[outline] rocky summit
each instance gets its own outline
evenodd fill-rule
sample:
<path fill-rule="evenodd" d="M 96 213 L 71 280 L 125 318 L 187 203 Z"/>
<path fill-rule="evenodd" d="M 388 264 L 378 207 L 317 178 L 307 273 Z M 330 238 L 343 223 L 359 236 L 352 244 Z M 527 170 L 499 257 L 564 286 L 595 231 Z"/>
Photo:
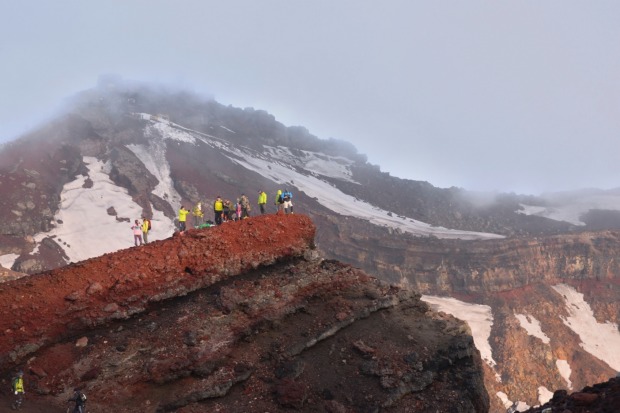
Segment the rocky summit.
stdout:
<path fill-rule="evenodd" d="M 301 215 L 267 215 L 204 229 L 192 229 L 166 239 L 104 255 L 36 275 L 10 280 L 0 284 L 0 366 L 5 379 L 18 369 L 25 371 L 26 394 L 22 412 L 62 412 L 75 386 L 87 393 L 90 412 L 267 412 L 290 411 L 323 412 L 487 412 L 490 400 L 484 387 L 482 363 L 467 324 L 448 315 L 431 311 L 415 291 L 383 282 L 348 264 L 320 258 L 314 246 L 315 226 L 307 216 Z M 0 402 L 8 407 L 11 395 L 2 394 Z"/>

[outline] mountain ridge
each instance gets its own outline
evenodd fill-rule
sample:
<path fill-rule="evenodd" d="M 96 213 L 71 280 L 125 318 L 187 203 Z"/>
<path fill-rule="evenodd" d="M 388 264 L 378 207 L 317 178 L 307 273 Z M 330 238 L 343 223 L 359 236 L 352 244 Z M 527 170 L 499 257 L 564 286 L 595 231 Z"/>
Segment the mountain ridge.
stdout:
<path fill-rule="evenodd" d="M 466 325 L 455 318 L 430 311 L 415 292 L 384 283 L 347 264 L 321 259 L 313 244 L 314 226 L 307 216 L 271 214 L 207 229 L 192 229 L 168 239 L 134 247 L 43 273 L 0 284 L 0 312 L 14 316 L 2 318 L 0 369 L 24 370 L 27 394 L 22 411 L 29 412 L 45 403 L 49 411 L 60 411 L 76 385 L 88 394 L 90 410 L 123 412 L 279 411 L 377 412 L 385 410 L 433 412 L 437 409 L 461 412 L 486 412 L 490 403 L 483 385 L 481 362 Z"/>
<path fill-rule="evenodd" d="M 580 337 L 561 321 L 570 317 L 556 286 L 563 282 L 583 296 L 595 315 L 588 323 L 618 323 L 618 277 L 612 253 L 618 241 L 607 232 L 586 234 L 591 227 L 602 229 L 614 228 L 616 216 L 613 210 L 591 209 L 585 218 L 574 209 L 563 211 L 563 200 L 512 194 L 493 194 L 483 197 L 458 188 L 438 189 L 428 183 L 396 178 L 367 163 L 352 145 L 334 140 L 323 142 L 301 127 L 285 127 L 264 111 L 228 107 L 185 93 L 153 92 L 144 87 L 108 84 L 78 95 L 67 115 L 7 146 L 0 153 L 0 193 L 8 195 L 0 200 L 0 254 L 13 270 L 34 274 L 132 245 L 128 222 L 145 215 L 153 220 L 152 240 L 166 239 L 173 233 L 177 207 L 202 202 L 209 219 L 209 208 L 216 195 L 232 198 L 264 189 L 269 193 L 269 213 L 274 213 L 273 198 L 276 189 L 292 188 L 297 212 L 307 213 L 317 225 L 316 244 L 327 258 L 349 262 L 386 281 L 418 289 L 426 295 L 446 294 L 437 308 L 449 310 L 448 296 L 460 300 L 462 309 L 481 304 L 492 323 L 482 319 L 483 333 L 474 333 L 477 347 L 490 349 L 492 364 L 483 364 L 493 412 L 504 408 L 501 393 L 511 400 L 522 400 L 532 405 L 540 401 L 539 387 L 559 388 L 568 386 L 563 362 L 573 367 L 567 374 L 575 387 L 602 380 L 613 372 L 608 364 L 579 347 Z M 526 330 L 528 316 L 533 326 L 537 320 L 551 342 L 546 344 Z M 515 345 L 527 348 L 513 361 Z M 613 208 L 614 191 L 605 191 Z M 467 310 L 458 316 L 468 319 Z M 571 222 L 557 220 L 569 216 Z M 549 269 L 555 276 L 544 276 Z"/>

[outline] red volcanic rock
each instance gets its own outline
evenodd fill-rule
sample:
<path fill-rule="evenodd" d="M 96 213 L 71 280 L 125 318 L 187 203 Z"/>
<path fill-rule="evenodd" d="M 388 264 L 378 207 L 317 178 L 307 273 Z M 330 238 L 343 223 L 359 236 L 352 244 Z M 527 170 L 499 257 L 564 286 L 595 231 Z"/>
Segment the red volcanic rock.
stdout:
<path fill-rule="evenodd" d="M 0 340 L 0 367 L 6 367 L 18 362 L 32 352 L 65 336 L 73 329 L 96 326 L 115 319 L 123 319 L 143 311 L 148 304 L 188 293 L 283 258 L 301 255 L 313 242 L 315 228 L 309 218 L 302 214 L 282 217 L 264 216 L 227 224 L 223 227 L 187 231 L 184 235 L 117 252 L 44 273 L 0 284 L 0 331 L 6 332 Z"/>
<path fill-rule="evenodd" d="M 1 318 L 2 375 L 9 376 L 11 367 L 25 370 L 27 398 L 23 412 L 63 412 L 74 387 L 79 386 L 88 394 L 91 411 L 126 413 L 271 412 L 303 411 L 312 412 L 434 412 L 438 411 L 487 412 L 490 404 L 483 383 L 481 358 L 461 320 L 432 312 L 416 292 L 382 282 L 347 264 L 318 258 L 313 250 L 314 224 L 306 216 L 267 215 L 200 231 L 187 231 L 184 235 L 107 255 L 50 272 L 2 284 L 0 311 L 15 316 Z M 0 405 L 9 401 L 0 393 Z"/>

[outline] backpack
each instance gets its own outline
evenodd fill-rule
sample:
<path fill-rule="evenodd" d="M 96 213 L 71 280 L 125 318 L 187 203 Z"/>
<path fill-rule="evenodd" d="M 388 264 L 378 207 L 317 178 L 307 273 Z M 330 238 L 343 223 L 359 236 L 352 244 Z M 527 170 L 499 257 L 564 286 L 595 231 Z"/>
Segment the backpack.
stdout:
<path fill-rule="evenodd" d="M 282 194 L 281 194 L 279 195 L 278 195 L 277 199 L 277 203 L 280 204 L 282 204 L 284 202 L 282 196 Z"/>
<path fill-rule="evenodd" d="M 79 399 L 84 403 L 86 402 L 87 398 L 87 397 L 84 393 L 80 392 Z"/>

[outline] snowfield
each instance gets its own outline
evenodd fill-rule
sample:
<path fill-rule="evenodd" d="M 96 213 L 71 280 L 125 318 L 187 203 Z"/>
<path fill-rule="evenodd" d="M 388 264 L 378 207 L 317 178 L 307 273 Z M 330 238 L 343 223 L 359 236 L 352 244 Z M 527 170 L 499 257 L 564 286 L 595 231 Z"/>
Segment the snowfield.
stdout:
<path fill-rule="evenodd" d="M 552 287 L 558 294 L 564 298 L 569 316 L 562 319 L 563 323 L 567 326 L 579 336 L 581 340 L 580 346 L 586 351 L 608 364 L 613 370 L 620 371 L 620 333 L 618 330 L 618 325 L 612 322 L 600 323 L 595 319 L 593 312 L 589 304 L 584 300 L 584 296 L 573 288 L 565 284 L 560 284 Z"/>
<path fill-rule="evenodd" d="M 87 178 L 83 176 L 65 185 L 61 194 L 60 208 L 55 218 L 56 222 L 63 222 L 50 232 L 37 234 L 34 238 L 38 244 L 46 237 L 52 237 L 65 250 L 70 262 L 77 262 L 113 251 L 130 247 L 134 245 L 131 227 L 135 219 L 141 219 L 143 209 L 134 202 L 125 189 L 117 186 L 111 181 L 105 164 L 95 158 L 83 157 L 89 171 Z M 149 233 L 149 241 L 166 238 L 172 235 L 174 228 L 172 221 L 164 216 L 162 212 L 154 210 L 153 229 Z M 129 218 L 131 222 L 117 221 L 115 216 L 109 215 L 106 210 L 110 207 L 114 208 L 119 217 Z M 94 185 L 89 188 L 84 188 L 84 183 L 89 177 Z M 92 224 L 97 223 L 96 232 Z"/>

